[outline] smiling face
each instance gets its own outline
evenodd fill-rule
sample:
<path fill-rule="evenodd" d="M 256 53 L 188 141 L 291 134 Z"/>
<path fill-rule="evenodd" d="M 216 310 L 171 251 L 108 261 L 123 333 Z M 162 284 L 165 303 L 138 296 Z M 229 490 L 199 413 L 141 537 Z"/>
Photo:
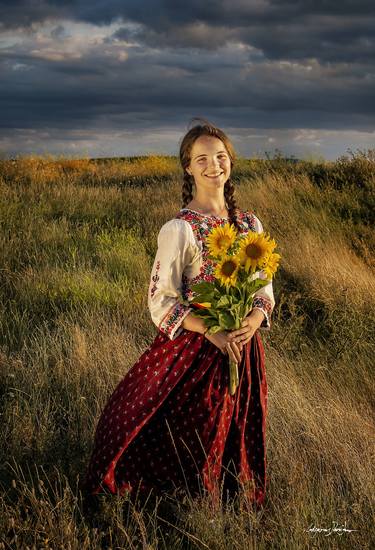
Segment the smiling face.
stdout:
<path fill-rule="evenodd" d="M 223 187 L 230 176 L 231 170 L 231 160 L 227 150 L 223 142 L 218 137 L 202 135 L 195 140 L 191 152 L 191 158 L 190 163 L 186 169 L 187 173 L 193 176 L 197 187 L 201 186 L 205 189 L 209 189 Z"/>

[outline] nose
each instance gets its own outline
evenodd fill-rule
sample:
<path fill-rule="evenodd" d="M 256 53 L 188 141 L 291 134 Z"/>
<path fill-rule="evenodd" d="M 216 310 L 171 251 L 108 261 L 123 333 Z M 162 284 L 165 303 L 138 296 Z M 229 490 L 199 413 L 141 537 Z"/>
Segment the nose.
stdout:
<path fill-rule="evenodd" d="M 209 168 L 215 170 L 217 170 L 220 166 L 218 159 L 215 157 L 214 157 L 209 160 Z"/>

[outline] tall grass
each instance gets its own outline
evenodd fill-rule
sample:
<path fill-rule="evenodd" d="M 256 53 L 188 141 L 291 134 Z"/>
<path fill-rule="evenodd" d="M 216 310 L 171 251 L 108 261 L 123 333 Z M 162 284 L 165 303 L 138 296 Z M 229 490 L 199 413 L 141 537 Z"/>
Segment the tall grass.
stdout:
<path fill-rule="evenodd" d="M 176 495 L 174 502 L 180 513 L 174 515 L 163 499 L 136 506 L 125 498 L 102 497 L 95 516 L 87 518 L 78 487 L 91 452 L 95 424 L 111 391 L 157 334 L 147 309 L 147 289 L 159 228 L 180 209 L 181 173 L 176 158 L 162 157 L 98 161 L 44 158 L 28 158 L 0 162 L 0 404 L 3 434 L 0 450 L 0 548 L 49 548 L 53 549 L 148 548 L 370 548 L 374 545 L 373 528 L 374 505 L 373 442 L 374 387 L 373 380 L 375 289 L 373 267 L 375 240 L 371 226 L 374 209 L 374 159 L 372 151 L 339 159 L 336 163 L 289 162 L 279 157 L 265 161 L 239 159 L 234 174 L 239 205 L 245 209 L 253 209 L 278 242 L 283 261 L 274 283 L 276 301 L 271 332 L 263 332 L 269 393 L 269 411 L 267 427 L 267 499 L 264 509 L 256 512 L 241 499 L 217 512 L 208 497 L 192 500 Z M 353 532 L 313 533 L 312 528 L 345 527 Z"/>

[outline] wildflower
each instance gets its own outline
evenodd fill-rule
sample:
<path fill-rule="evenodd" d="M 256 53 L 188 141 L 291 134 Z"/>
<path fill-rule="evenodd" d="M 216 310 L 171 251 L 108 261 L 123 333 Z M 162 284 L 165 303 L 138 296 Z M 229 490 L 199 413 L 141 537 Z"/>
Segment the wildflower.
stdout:
<path fill-rule="evenodd" d="M 219 261 L 215 269 L 215 277 L 220 281 L 222 285 L 229 286 L 235 286 L 237 281 L 237 276 L 240 265 L 240 260 L 238 256 L 228 256 L 226 255 Z"/>
<path fill-rule="evenodd" d="M 206 240 L 210 253 L 214 256 L 221 256 L 227 253 L 229 249 L 235 241 L 236 239 L 237 232 L 233 224 L 226 223 L 226 224 L 217 227 L 212 230 Z"/>
<path fill-rule="evenodd" d="M 269 279 L 271 279 L 277 270 L 279 266 L 279 262 L 281 257 L 281 255 L 276 253 L 271 253 L 266 255 L 264 262 L 261 267 L 264 272 Z"/>
<path fill-rule="evenodd" d="M 249 232 L 245 238 L 241 241 L 239 253 L 241 263 L 244 267 L 247 274 L 251 268 L 252 273 L 253 272 L 264 264 L 266 256 L 272 253 L 276 245 L 275 241 L 263 233 Z"/>

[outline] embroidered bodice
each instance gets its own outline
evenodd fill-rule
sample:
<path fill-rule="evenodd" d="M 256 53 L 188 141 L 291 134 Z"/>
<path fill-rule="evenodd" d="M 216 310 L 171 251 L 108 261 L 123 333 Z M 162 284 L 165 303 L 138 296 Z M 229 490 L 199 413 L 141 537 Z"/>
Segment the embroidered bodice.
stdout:
<path fill-rule="evenodd" d="M 183 320 L 191 312 L 192 308 L 179 302 L 179 296 L 193 302 L 194 294 L 191 287 L 197 282 L 214 280 L 214 263 L 208 256 L 208 249 L 206 243 L 206 239 L 211 229 L 228 222 L 227 218 L 211 215 L 206 215 L 188 208 L 182 208 L 173 219 L 166 222 L 161 228 L 158 235 L 158 247 L 151 273 L 151 277 L 148 294 L 148 305 L 152 319 L 156 326 L 172 340 L 181 333 Z M 259 308 L 264 314 L 264 319 L 260 328 L 270 329 L 271 323 L 271 314 L 275 304 L 272 285 L 272 280 L 254 294 L 253 308 Z M 250 231 L 263 232 L 263 227 L 258 217 L 251 211 L 240 211 L 237 218 L 240 226 L 240 233 L 246 233 Z M 259 276 L 259 270 L 254 276 Z"/>

